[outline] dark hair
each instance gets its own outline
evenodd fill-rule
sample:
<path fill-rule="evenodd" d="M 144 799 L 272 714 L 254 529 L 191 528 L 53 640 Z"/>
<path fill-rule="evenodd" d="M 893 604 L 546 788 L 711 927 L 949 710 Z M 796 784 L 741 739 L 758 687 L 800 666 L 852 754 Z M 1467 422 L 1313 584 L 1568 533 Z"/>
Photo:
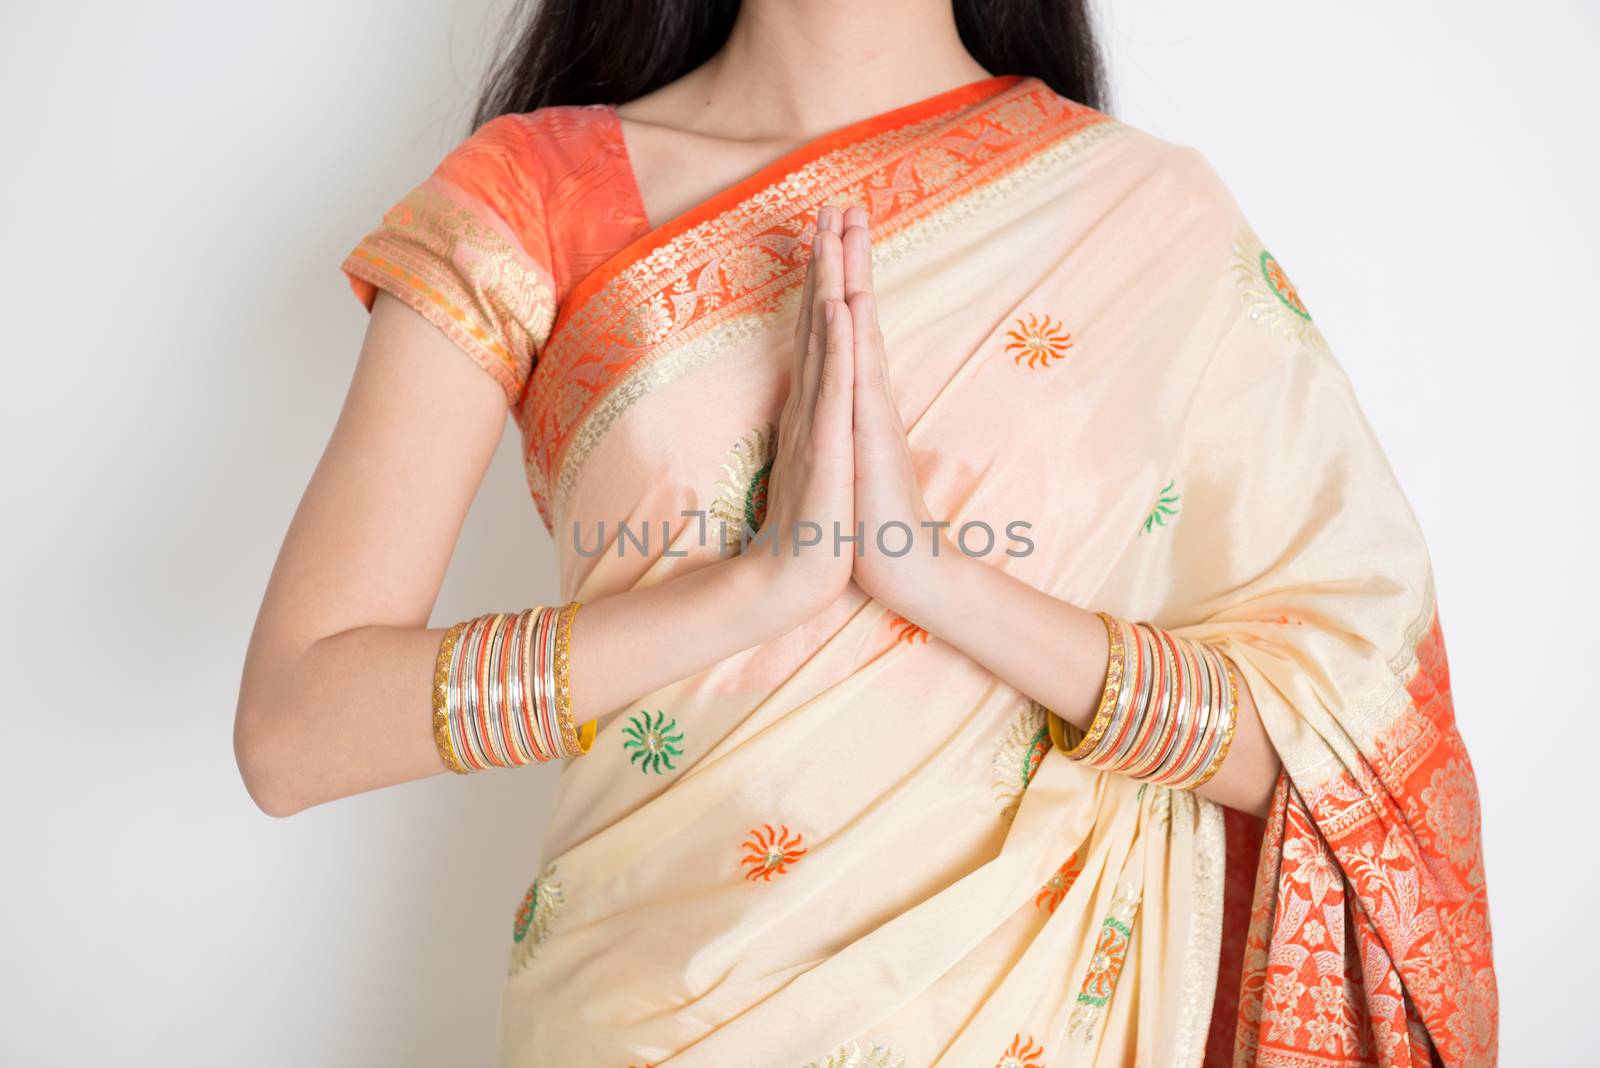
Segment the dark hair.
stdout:
<path fill-rule="evenodd" d="M 508 18 L 508 30 L 492 62 L 472 118 L 472 130 L 501 114 L 526 112 L 546 106 L 628 102 L 669 83 L 704 63 L 726 42 L 739 9 L 739 0 L 517 0 Z M 981 66 L 994 73 L 1035 76 L 1063 96 L 1103 111 L 1106 103 L 1105 73 L 1085 0 L 953 0 L 955 21 L 964 46 Z"/>

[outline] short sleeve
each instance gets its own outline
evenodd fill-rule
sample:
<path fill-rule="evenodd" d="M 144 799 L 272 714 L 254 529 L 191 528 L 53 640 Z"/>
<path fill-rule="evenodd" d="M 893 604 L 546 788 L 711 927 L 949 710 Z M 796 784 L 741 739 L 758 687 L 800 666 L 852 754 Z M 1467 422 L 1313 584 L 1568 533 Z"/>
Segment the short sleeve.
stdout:
<path fill-rule="evenodd" d="M 370 312 L 379 289 L 390 292 L 429 320 L 500 384 L 512 409 L 519 405 L 540 349 L 552 328 L 556 305 L 544 213 L 533 177 L 528 128 L 518 115 L 510 114 L 491 119 L 449 153 L 428 177 L 392 206 L 346 257 L 341 267 L 354 292 Z"/>

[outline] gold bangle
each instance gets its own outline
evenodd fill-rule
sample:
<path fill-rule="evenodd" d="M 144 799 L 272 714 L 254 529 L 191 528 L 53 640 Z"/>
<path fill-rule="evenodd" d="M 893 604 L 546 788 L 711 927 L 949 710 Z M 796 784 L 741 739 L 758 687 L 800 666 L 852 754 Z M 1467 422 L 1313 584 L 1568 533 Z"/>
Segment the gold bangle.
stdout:
<path fill-rule="evenodd" d="M 433 732 L 438 752 L 445 767 L 456 774 L 468 774 L 467 770 L 460 760 L 451 734 L 447 705 L 449 681 L 449 670 L 455 643 L 470 621 L 460 621 L 448 628 L 441 641 L 437 657 L 432 698 L 433 716 Z"/>
<path fill-rule="evenodd" d="M 597 725 L 595 720 L 590 720 L 580 729 L 574 726 L 570 690 L 570 646 L 572 622 L 581 606 L 580 602 L 572 601 L 562 609 L 558 624 L 555 658 L 555 696 L 557 721 L 566 756 L 574 757 L 586 754 L 592 745 Z"/>
<path fill-rule="evenodd" d="M 1078 744 L 1064 754 L 1069 759 L 1079 759 L 1093 749 L 1107 729 L 1120 692 L 1123 672 L 1123 646 L 1121 629 L 1113 617 L 1101 610 L 1096 613 L 1107 629 L 1109 646 L 1107 667 L 1101 697 L 1094 717 L 1088 730 Z"/>
<path fill-rule="evenodd" d="M 1218 649 L 1216 654 L 1222 659 L 1226 673 L 1228 685 L 1228 704 L 1221 746 L 1218 752 L 1201 776 L 1190 785 L 1188 789 L 1196 789 L 1205 783 L 1219 771 L 1228 753 L 1235 731 L 1237 715 L 1237 685 L 1234 669 L 1230 659 Z"/>

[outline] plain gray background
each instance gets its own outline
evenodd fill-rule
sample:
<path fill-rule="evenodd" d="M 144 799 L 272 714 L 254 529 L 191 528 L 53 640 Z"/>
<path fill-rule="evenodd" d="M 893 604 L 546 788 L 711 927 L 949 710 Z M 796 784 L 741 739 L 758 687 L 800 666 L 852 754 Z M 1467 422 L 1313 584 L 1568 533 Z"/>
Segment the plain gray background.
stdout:
<path fill-rule="evenodd" d="M 553 770 L 436 778 L 272 821 L 251 806 L 232 763 L 231 724 L 244 645 L 282 534 L 336 418 L 367 320 L 337 268 L 350 247 L 459 140 L 502 2 L 7 4 L 0 40 L 5 255 L 0 256 L 5 371 L 5 740 L 0 1061 L 21 1065 L 458 1065 L 488 1060 L 513 912 L 532 873 Z M 1597 8 L 1591 3 L 1362 2 L 1331 7 L 1110 0 L 1101 4 L 1120 118 L 1205 152 L 1292 276 L 1351 378 L 1429 537 L 1462 728 L 1480 776 L 1507 1064 L 1576 1063 L 1590 1047 L 1593 921 L 1578 903 L 1597 878 L 1588 775 L 1596 750 L 1591 399 L 1595 376 Z M 554 598 L 551 548 L 526 495 L 510 428 L 458 547 L 435 623 Z"/>

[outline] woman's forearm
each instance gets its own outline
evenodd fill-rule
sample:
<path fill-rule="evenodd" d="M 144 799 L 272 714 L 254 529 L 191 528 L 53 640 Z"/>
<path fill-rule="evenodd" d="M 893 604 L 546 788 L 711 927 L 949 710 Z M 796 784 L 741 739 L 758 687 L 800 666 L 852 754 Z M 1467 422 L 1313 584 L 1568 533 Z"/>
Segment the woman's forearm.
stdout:
<path fill-rule="evenodd" d="M 912 603 L 894 606 L 897 611 L 959 649 L 1018 690 L 1083 729 L 1090 725 L 1103 687 L 1109 651 L 1106 628 L 1096 614 L 1046 594 L 998 569 L 945 543 L 936 558 L 924 560 L 927 579 L 916 584 Z M 1196 792 L 1212 800 L 1259 815 L 1265 814 L 1280 766 L 1242 676 L 1238 678 L 1237 730 L 1226 760 L 1216 775 Z"/>
<path fill-rule="evenodd" d="M 432 684 L 439 646 L 447 628 L 361 626 L 323 637 L 298 650 L 253 643 L 246 662 L 235 732 L 235 747 L 248 790 L 264 811 L 280 817 L 335 799 L 444 772 L 432 731 Z M 572 625 L 571 684 L 574 718 L 579 724 L 795 626 L 813 608 L 793 598 L 760 596 L 769 579 L 762 569 L 734 556 L 655 585 L 602 597 L 585 604 Z"/>
<path fill-rule="evenodd" d="M 776 568 L 763 568 L 763 561 L 753 555 L 732 557 L 660 583 L 585 603 L 572 626 L 570 688 L 575 722 L 582 723 L 784 633 L 821 608 L 821 604 L 778 590 L 781 579 Z"/>

